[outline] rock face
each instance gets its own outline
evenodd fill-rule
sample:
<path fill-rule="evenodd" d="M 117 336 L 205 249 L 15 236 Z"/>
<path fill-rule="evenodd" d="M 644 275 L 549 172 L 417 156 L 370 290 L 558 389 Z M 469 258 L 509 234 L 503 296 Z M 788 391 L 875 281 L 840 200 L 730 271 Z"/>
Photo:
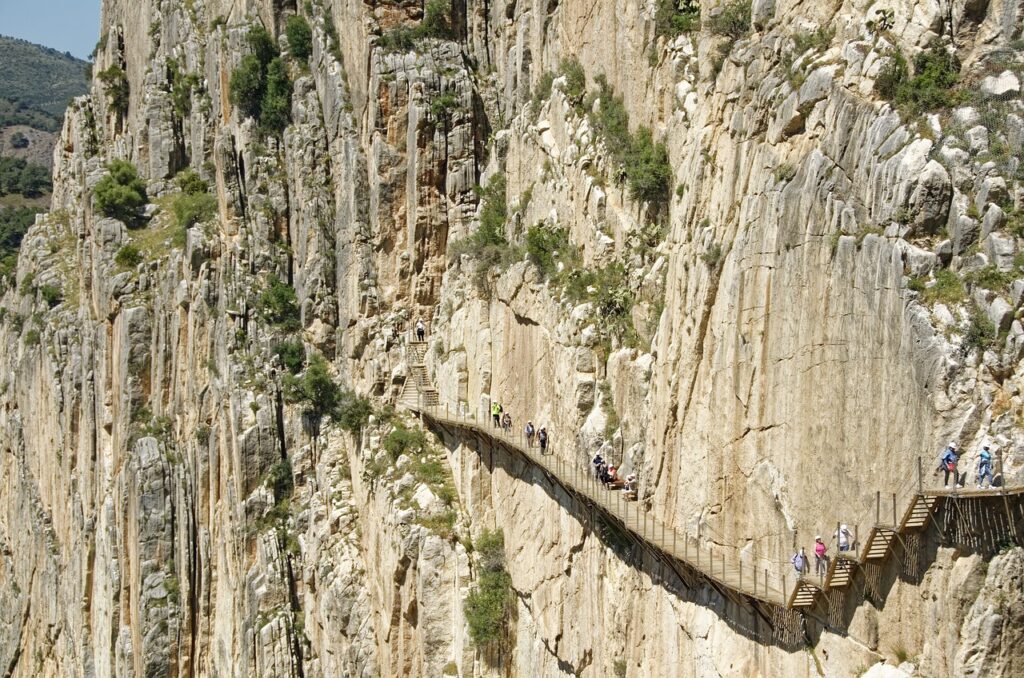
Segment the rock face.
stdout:
<path fill-rule="evenodd" d="M 105 0 L 96 72 L 124 72 L 125 101 L 100 80 L 69 109 L 54 157 L 54 209 L 27 234 L 0 325 L 0 667 L 16 676 L 417 676 L 1012 675 L 1022 672 L 1021 548 L 961 550 L 935 537 L 923 570 L 854 601 L 845 630 L 808 620 L 807 650 L 771 641 L 736 620 L 728 599 L 709 587 L 678 595 L 659 571 L 522 460 L 446 432 L 419 447 L 411 418 L 389 410 L 415 372 L 401 338 L 417 318 L 430 322 L 427 370 L 443 404 L 474 414 L 497 398 L 521 427 L 528 418 L 550 430 L 554 454 L 583 468 L 597 451 L 640 479 L 639 505 L 719 551 L 781 572 L 794 548 L 843 522 L 867 528 L 874 519 L 876 493 L 906 497 L 951 438 L 967 451 L 961 468 L 973 473 L 980 443 L 995 443 L 1002 482 L 1024 483 L 1024 329 L 1019 318 L 1024 294 L 1021 56 L 1014 48 L 1024 8 L 1015 2 L 897 2 L 885 11 L 863 3 L 792 0 L 701 4 L 702 30 L 667 36 L 660 2 L 426 2 L 313 2 Z M 258 23 L 273 37 L 290 78 L 290 121 L 279 135 L 240 112 L 230 86 Z M 498 641 L 474 644 L 463 602 L 483 578 L 473 539 L 500 527 L 514 600 Z M 903 52 L 910 62 L 953 39 L 962 83 L 942 100 L 884 100 L 875 84 Z M 102 213 L 94 191 L 115 158 L 132 162 L 148 185 L 147 222 L 130 226 Z M 305 402 L 296 383 L 314 373 L 321 355 L 333 380 L 372 402 L 375 413 L 364 426 L 321 416 L 322 392 Z M 180 173 L 190 167 L 209 188 L 210 212 L 186 220 Z M 308 64 L 284 28 L 295 13 L 312 27 Z"/>

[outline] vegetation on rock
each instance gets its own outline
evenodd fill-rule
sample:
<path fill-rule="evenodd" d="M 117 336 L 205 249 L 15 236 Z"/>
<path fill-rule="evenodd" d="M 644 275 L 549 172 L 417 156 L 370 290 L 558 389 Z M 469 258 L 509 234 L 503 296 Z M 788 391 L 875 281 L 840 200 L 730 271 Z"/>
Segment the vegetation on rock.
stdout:
<path fill-rule="evenodd" d="M 312 30 L 307 20 L 303 17 L 299 15 L 293 15 L 287 19 L 285 27 L 285 33 L 288 40 L 289 50 L 292 56 L 305 65 L 312 53 Z"/>
<path fill-rule="evenodd" d="M 104 216 L 120 220 L 131 228 L 139 225 L 141 221 L 140 209 L 147 203 L 146 183 L 139 177 L 134 165 L 124 160 L 113 160 L 107 166 L 108 172 L 97 184 L 94 190 L 94 197 L 97 210 Z"/>
<path fill-rule="evenodd" d="M 278 135 L 291 123 L 291 99 L 292 85 L 285 65 L 271 36 L 262 26 L 256 26 L 250 30 L 247 40 L 251 53 L 244 57 L 239 65 L 232 73 L 229 85 L 231 100 L 244 116 L 256 119 L 265 133 Z"/>
<path fill-rule="evenodd" d="M 504 540 L 502 531 L 485 530 L 475 542 L 474 546 L 480 571 L 477 582 L 465 601 L 464 610 L 471 638 L 476 645 L 480 646 L 500 640 L 507 630 L 515 602 L 511 582 L 511 578 L 505 568 Z"/>
<path fill-rule="evenodd" d="M 268 277 L 267 286 L 260 295 L 257 301 L 257 309 L 265 320 L 283 330 L 288 331 L 294 331 L 300 329 L 300 313 L 295 289 L 273 274 Z"/>

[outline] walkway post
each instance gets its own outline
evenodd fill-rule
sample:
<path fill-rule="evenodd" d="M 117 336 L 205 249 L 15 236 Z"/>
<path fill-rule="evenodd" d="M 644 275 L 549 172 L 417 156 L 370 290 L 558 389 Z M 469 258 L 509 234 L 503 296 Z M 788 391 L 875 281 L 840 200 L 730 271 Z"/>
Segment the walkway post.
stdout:
<path fill-rule="evenodd" d="M 893 525 L 894 529 L 897 525 L 896 508 L 896 495 L 894 492 L 892 495 L 892 505 Z"/>
<path fill-rule="evenodd" d="M 764 586 L 765 598 L 768 599 L 768 575 L 767 568 L 764 568 L 764 574 L 763 578 Z"/>
<path fill-rule="evenodd" d="M 917 461 L 918 488 L 918 493 L 919 495 L 923 494 L 923 481 L 922 464 L 922 460 L 920 456 L 918 456 Z"/>
<path fill-rule="evenodd" d="M 880 520 L 880 491 L 876 491 L 876 516 L 875 525 L 879 524 Z"/>

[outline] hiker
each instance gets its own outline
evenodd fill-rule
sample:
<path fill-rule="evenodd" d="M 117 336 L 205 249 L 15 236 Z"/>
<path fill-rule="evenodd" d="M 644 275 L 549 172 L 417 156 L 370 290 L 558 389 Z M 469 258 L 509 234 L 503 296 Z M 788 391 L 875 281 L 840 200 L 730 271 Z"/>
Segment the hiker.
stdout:
<path fill-rule="evenodd" d="M 545 454 L 547 449 L 548 441 L 548 434 L 545 427 L 541 427 L 541 428 L 538 434 L 538 438 L 541 452 L 541 454 Z"/>
<path fill-rule="evenodd" d="M 799 551 L 791 558 L 791 562 L 793 565 L 798 577 L 802 577 L 806 571 L 807 565 L 807 558 L 804 547 L 801 547 Z"/>
<path fill-rule="evenodd" d="M 512 423 L 512 419 L 509 413 L 505 412 L 502 418 L 502 427 L 507 435 L 511 433 Z"/>
<path fill-rule="evenodd" d="M 636 473 L 630 473 L 626 478 L 626 483 L 623 489 L 623 499 L 627 501 L 636 499 L 637 489 L 637 477 Z"/>
<path fill-rule="evenodd" d="M 604 460 L 600 453 L 597 453 L 592 461 L 592 466 L 594 474 L 596 478 L 600 479 L 601 475 L 602 467 L 604 464 Z"/>
<path fill-rule="evenodd" d="M 491 407 L 491 411 L 493 423 L 494 427 L 500 427 L 501 406 L 496 402 L 492 402 Z"/>
<path fill-rule="evenodd" d="M 827 571 L 827 566 L 828 560 L 826 554 L 827 548 L 823 541 L 821 536 L 817 535 L 815 538 L 815 560 L 816 574 L 820 577 L 824 576 Z"/>
<path fill-rule="evenodd" d="M 527 442 L 528 447 L 532 448 L 534 438 L 536 431 L 532 421 L 528 421 L 524 430 Z"/>
<path fill-rule="evenodd" d="M 608 470 L 608 480 L 607 485 L 612 489 L 621 489 L 625 484 L 623 480 L 618 475 L 618 468 L 612 465 Z"/>
<path fill-rule="evenodd" d="M 847 552 L 851 550 L 852 539 L 852 535 L 846 524 L 842 524 L 837 532 L 833 535 L 838 541 L 838 547 L 840 552 Z"/>
<path fill-rule="evenodd" d="M 423 342 L 425 338 L 425 325 L 422 319 L 418 319 L 416 325 L 416 332 L 417 338 L 419 342 Z"/>
<path fill-rule="evenodd" d="M 979 455 L 979 459 L 977 475 L 977 488 L 983 488 L 983 479 L 987 478 L 989 487 L 992 487 L 993 480 L 992 463 L 992 457 L 989 445 L 985 444 Z"/>
<path fill-rule="evenodd" d="M 957 469 L 958 458 L 958 452 L 955 443 L 950 443 L 945 452 L 941 460 L 941 469 L 944 473 L 944 487 L 949 487 L 950 474 L 952 474 L 954 486 L 962 486 Z"/>

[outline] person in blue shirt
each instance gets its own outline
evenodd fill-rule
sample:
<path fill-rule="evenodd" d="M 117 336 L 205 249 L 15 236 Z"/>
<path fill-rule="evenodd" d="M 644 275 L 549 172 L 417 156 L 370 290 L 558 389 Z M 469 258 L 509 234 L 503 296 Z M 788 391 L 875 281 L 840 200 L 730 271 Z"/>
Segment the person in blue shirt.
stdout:
<path fill-rule="evenodd" d="M 955 487 L 959 484 L 959 476 L 957 471 L 958 455 L 957 447 L 956 443 L 951 442 L 945 451 L 940 461 L 939 470 L 943 471 L 944 475 L 944 486 L 948 488 L 951 473 Z"/>
<path fill-rule="evenodd" d="M 989 445 L 984 445 L 979 455 L 977 482 L 977 487 L 982 489 L 984 479 L 987 478 L 989 487 L 991 487 L 993 482 L 992 463 L 992 457 Z"/>

